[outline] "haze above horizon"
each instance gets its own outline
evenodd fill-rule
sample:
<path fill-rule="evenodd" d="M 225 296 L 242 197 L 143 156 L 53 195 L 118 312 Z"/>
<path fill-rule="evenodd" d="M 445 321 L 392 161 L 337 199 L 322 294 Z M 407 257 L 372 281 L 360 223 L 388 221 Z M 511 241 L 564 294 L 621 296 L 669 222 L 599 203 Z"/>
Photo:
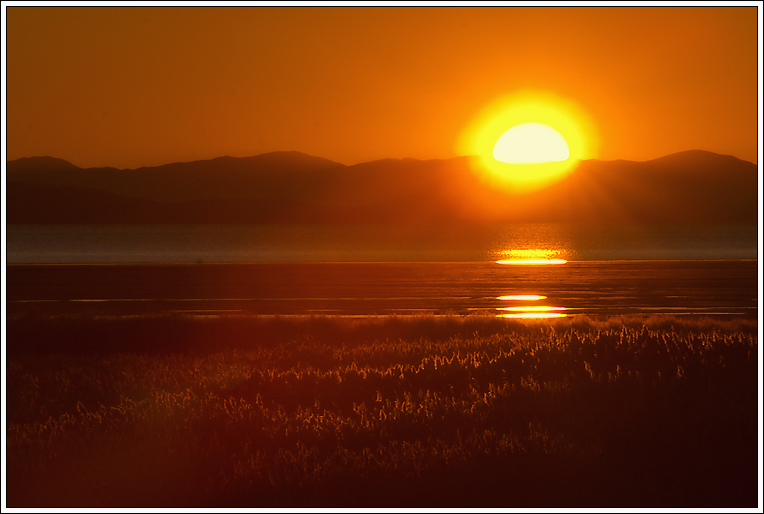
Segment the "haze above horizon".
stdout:
<path fill-rule="evenodd" d="M 540 121 L 560 131 L 571 146 L 571 155 L 581 158 L 642 161 L 697 148 L 757 163 L 757 7 L 174 7 L 22 7 L 6 4 L 7 64 L 7 160 L 46 155 L 64 159 L 84 168 L 108 166 L 127 169 L 228 156 L 252 156 L 275 151 L 297 151 L 349 165 L 386 158 L 445 159 L 467 154 L 463 141 L 492 124 L 502 133 L 514 123 Z M 490 131 L 478 145 L 494 145 Z"/>

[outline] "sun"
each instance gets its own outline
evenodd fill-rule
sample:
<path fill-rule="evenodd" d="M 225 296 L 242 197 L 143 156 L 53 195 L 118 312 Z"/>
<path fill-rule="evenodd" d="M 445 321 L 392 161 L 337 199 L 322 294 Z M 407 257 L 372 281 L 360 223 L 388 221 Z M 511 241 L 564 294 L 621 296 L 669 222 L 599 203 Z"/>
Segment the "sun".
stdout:
<path fill-rule="evenodd" d="M 548 186 L 562 179 L 570 173 L 581 160 L 594 158 L 596 150 L 596 131 L 590 117 L 580 106 L 555 94 L 532 91 L 526 91 L 500 98 L 486 106 L 463 131 L 457 146 L 460 154 L 474 156 L 474 171 L 495 187 L 504 189 L 514 193 L 528 193 Z"/>
<path fill-rule="evenodd" d="M 534 122 L 528 122 L 516 125 L 510 128 L 499 137 L 494 146 L 492 154 L 495 160 L 509 164 L 536 164 L 567 161 L 570 156 L 569 146 L 563 136 L 553 128 L 546 124 Z"/>

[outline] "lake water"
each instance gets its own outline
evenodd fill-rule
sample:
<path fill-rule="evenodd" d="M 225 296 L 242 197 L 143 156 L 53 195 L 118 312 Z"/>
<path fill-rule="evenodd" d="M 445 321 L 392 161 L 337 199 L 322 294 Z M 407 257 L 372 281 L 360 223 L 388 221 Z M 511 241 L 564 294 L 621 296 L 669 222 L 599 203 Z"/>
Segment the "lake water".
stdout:
<path fill-rule="evenodd" d="M 592 227 L 525 224 L 484 227 L 429 228 L 425 227 L 215 226 L 9 226 L 7 241 L 7 309 L 10 317 L 29 314 L 142 315 L 177 313 L 196 315 L 339 315 L 343 316 L 488 313 L 510 317 L 539 317 L 644 313 L 758 315 L 758 229 L 754 226 L 683 227 L 672 226 Z"/>
<path fill-rule="evenodd" d="M 732 260 L 757 258 L 758 227 L 753 225 L 684 226 L 680 225 L 588 226 L 557 224 L 507 224 L 485 226 L 423 227 L 288 225 L 284 226 L 218 225 L 8 225 L 7 230 L 7 263 L 212 263 L 311 262 L 460 262 L 493 261 L 515 256 L 538 254 L 573 261 L 644 260 Z"/>
<path fill-rule="evenodd" d="M 367 315 L 456 314 L 487 313 L 509 317 L 523 317 L 655 313 L 737 315 L 754 316 L 757 312 L 757 261 L 667 261 L 572 261 L 561 264 L 535 265 L 507 265 L 494 262 L 366 263 L 138 264 L 93 265 L 10 265 L 7 270 L 7 305 L 9 318 L 25 314 L 111 316 L 177 313 L 196 315 Z"/>

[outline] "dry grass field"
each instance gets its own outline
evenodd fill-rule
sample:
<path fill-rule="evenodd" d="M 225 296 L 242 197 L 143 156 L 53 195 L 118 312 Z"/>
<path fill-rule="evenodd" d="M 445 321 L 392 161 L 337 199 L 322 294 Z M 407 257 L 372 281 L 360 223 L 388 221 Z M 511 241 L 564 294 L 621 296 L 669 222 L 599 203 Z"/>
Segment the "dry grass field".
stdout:
<path fill-rule="evenodd" d="M 328 317 L 284 318 L 163 316 L 128 318 L 17 318 L 8 323 L 7 400 L 7 499 L 9 507 L 751 507 L 757 506 L 757 321 L 683 316 L 585 318 L 536 321 L 505 320 L 486 316 L 332 318 Z"/>

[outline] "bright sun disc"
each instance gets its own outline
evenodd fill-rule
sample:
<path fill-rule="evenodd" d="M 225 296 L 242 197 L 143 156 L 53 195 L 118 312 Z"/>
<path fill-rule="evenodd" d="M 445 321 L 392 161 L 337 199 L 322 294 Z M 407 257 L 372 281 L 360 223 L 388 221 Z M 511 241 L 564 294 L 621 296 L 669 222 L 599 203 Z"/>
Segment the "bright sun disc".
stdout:
<path fill-rule="evenodd" d="M 510 128 L 499 137 L 494 146 L 492 156 L 498 161 L 510 164 L 538 164 L 550 162 L 559 162 L 567 160 L 570 155 L 568 144 L 560 133 L 548 125 L 535 122 L 529 122 L 516 125 Z"/>

